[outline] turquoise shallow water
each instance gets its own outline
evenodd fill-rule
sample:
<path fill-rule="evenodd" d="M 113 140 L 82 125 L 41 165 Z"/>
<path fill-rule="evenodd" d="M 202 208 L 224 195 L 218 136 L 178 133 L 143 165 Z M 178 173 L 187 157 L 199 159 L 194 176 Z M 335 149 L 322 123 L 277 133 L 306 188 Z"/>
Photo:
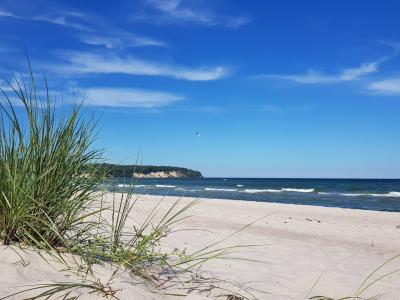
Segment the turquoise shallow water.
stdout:
<path fill-rule="evenodd" d="M 287 179 L 253 178 L 183 178 L 178 179 L 135 179 L 135 191 L 142 194 L 184 196 L 204 198 L 212 198 L 233 199 L 264 202 L 271 202 L 349 208 L 388 211 L 400 211 L 400 179 Z M 114 178 L 105 183 L 107 189 L 113 191 L 126 191 L 130 188 L 131 178 Z"/>

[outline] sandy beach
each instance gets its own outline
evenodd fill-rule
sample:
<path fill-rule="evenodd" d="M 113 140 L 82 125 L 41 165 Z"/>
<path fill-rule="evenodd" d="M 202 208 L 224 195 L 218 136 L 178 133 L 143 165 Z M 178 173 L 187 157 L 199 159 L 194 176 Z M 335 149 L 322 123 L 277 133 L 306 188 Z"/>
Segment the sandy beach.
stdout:
<path fill-rule="evenodd" d="M 0 4 L 0 256 L 0 300 L 211 300 L 400 300 L 400 31 L 400 0 L 378 1 L 344 1 L 138 0 L 134 1 L 2 0 Z"/>
<path fill-rule="evenodd" d="M 220 245 L 256 244 L 259 246 L 246 248 L 235 254 L 235 258 L 242 258 L 259 261 L 255 262 L 240 260 L 221 260 L 208 262 L 203 268 L 222 278 L 245 284 L 254 289 L 255 296 L 259 299 L 305 299 L 313 287 L 311 295 L 326 295 L 332 297 L 351 296 L 374 269 L 400 252 L 400 213 L 282 204 L 229 200 L 206 199 L 201 201 L 187 213 L 193 216 L 180 222 L 179 229 L 202 229 L 176 232 L 166 237 L 164 247 L 181 249 L 186 248 L 188 252 L 194 251 L 213 242 L 218 241 L 254 221 L 255 223 L 232 236 Z M 12 251 L 3 247 L 0 256 L 0 296 L 4 296 L 16 289 L 12 287 L 40 282 L 65 281 L 70 278 L 58 272 L 33 254 L 25 253 L 25 258 L 31 262 L 27 266 L 23 266 L 18 256 Z M 380 294 L 379 299 L 398 299 L 400 294 L 399 274 L 395 274 L 373 285 L 362 295 L 366 298 Z M 141 222 L 162 198 L 157 196 L 139 195 L 130 222 Z M 142 288 L 117 281 L 116 285 L 123 290 L 118 296 L 122 299 L 159 299 L 167 297 L 145 292 Z M 371 280 L 400 267 L 400 260 L 394 260 L 378 273 Z M 173 197 L 163 197 L 159 208 L 160 212 L 167 210 L 177 198 Z M 181 205 L 187 203 L 192 198 L 181 198 Z M 106 194 L 107 201 L 111 201 L 111 194 Z M 97 299 L 94 294 L 87 299 Z M 102 273 L 109 272 L 105 266 Z"/>

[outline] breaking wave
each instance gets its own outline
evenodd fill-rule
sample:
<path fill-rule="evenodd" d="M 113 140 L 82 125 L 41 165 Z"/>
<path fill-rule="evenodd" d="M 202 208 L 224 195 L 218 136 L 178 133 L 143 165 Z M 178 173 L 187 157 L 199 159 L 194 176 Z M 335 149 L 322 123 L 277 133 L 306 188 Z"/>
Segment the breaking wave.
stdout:
<path fill-rule="evenodd" d="M 117 186 L 121 188 L 133 188 L 144 187 L 148 185 L 143 185 L 127 184 L 118 184 Z"/>
<path fill-rule="evenodd" d="M 255 193 L 277 193 L 282 192 L 282 190 L 270 189 L 246 189 L 244 190 L 243 191 L 243 192 L 252 194 Z"/>
<path fill-rule="evenodd" d="M 313 192 L 316 190 L 314 189 L 305 189 L 289 188 L 282 188 L 282 191 L 291 192 L 295 192 L 308 193 Z"/>
<path fill-rule="evenodd" d="M 206 191 L 222 191 L 233 192 L 238 190 L 236 189 L 231 189 L 225 188 L 227 189 L 223 188 L 205 188 Z"/>
<path fill-rule="evenodd" d="M 345 193 L 339 195 L 346 196 L 355 197 L 362 196 L 379 197 L 399 197 L 400 199 L 400 192 L 393 191 L 395 192 L 384 193 L 386 194 L 367 193 L 361 194 L 363 193 Z"/>
<path fill-rule="evenodd" d="M 283 188 L 281 189 L 247 189 L 243 190 L 243 192 L 248 193 L 272 193 L 289 192 L 293 192 L 308 193 L 316 191 L 313 189 L 303 189 L 287 188 Z"/>
<path fill-rule="evenodd" d="M 173 185 L 166 185 L 156 184 L 155 186 L 159 188 L 174 188 L 177 186 Z"/>
<path fill-rule="evenodd" d="M 126 184 L 119 184 L 116 186 L 121 187 L 129 187 L 132 185 Z"/>
<path fill-rule="evenodd" d="M 320 195 L 337 195 L 349 197 L 396 197 L 400 198 L 400 192 L 395 191 L 391 191 L 393 192 L 379 194 L 375 193 L 335 193 L 323 192 L 319 192 Z"/>

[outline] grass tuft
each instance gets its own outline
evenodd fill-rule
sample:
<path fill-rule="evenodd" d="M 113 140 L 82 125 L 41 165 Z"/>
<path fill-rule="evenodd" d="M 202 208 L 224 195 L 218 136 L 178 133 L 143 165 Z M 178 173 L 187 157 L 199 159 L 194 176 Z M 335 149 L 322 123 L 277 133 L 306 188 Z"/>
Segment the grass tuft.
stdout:
<path fill-rule="evenodd" d="M 53 249 L 57 247 L 68 247 L 67 240 L 74 238 L 72 234 L 85 225 L 83 212 L 87 210 L 94 199 L 94 187 L 99 181 L 100 172 L 92 172 L 88 167 L 90 163 L 100 161 L 101 151 L 92 149 L 94 138 L 93 131 L 95 124 L 94 118 L 85 121 L 82 117 L 82 102 L 64 110 L 59 115 L 57 105 L 51 97 L 45 78 L 45 94 L 38 91 L 31 68 L 29 78 L 24 80 L 21 76 L 12 75 L 12 84 L 8 80 L 10 93 L 2 89 L 3 98 L 0 102 L 0 241 L 6 245 L 17 242 L 43 249 Z"/>
<path fill-rule="evenodd" d="M 0 100 L 0 244 L 36 249 L 47 262 L 52 263 L 45 253 L 57 258 L 56 263 L 63 263 L 63 270 L 74 273 L 80 282 L 40 284 L 15 293 L 7 297 L 23 297 L 24 293 L 39 293 L 28 299 L 49 299 L 60 297 L 64 299 L 74 299 L 73 291 L 84 290 L 107 297 L 116 297 L 118 291 L 112 287 L 111 280 L 103 285 L 96 277 L 95 266 L 107 264 L 113 267 L 112 278 L 122 273 L 129 275 L 131 284 L 144 283 L 153 291 L 173 295 L 185 295 L 189 293 L 210 293 L 221 285 L 221 291 L 226 295 L 241 297 L 249 289 L 241 285 L 232 284 L 233 292 L 226 287 L 229 283 L 203 273 L 200 266 L 212 259 L 236 259 L 232 255 L 246 245 L 220 246 L 221 240 L 191 254 L 183 250 L 165 251 L 162 247 L 162 240 L 169 234 L 173 233 L 178 223 L 190 217 L 186 212 L 200 201 L 182 202 L 178 198 L 166 212 L 160 213 L 159 202 L 142 223 L 129 226 L 132 211 L 137 200 L 133 187 L 127 194 L 113 194 L 113 201 L 104 201 L 103 192 L 98 192 L 98 186 L 107 171 L 102 163 L 102 151 L 94 148 L 96 120 L 92 117 L 84 119 L 83 101 L 67 107 L 60 107 L 51 96 L 45 79 L 44 93 L 37 86 L 30 63 L 28 77 L 12 75 L 7 90 L 0 90 L 3 96 Z"/>

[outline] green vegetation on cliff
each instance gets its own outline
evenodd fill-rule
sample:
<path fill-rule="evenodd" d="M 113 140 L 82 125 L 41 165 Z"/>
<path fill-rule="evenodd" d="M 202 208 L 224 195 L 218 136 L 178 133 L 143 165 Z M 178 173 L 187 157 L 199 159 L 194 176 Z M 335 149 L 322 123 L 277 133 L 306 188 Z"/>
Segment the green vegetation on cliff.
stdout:
<path fill-rule="evenodd" d="M 106 176 L 119 177 L 132 177 L 134 173 L 137 174 L 142 174 L 147 175 L 153 173 L 159 172 L 163 172 L 168 173 L 175 172 L 180 175 L 176 177 L 193 178 L 203 178 L 202 174 L 198 171 L 180 167 L 166 166 L 157 166 L 135 165 L 129 165 L 107 164 L 102 164 L 102 166 L 106 171 Z"/>

